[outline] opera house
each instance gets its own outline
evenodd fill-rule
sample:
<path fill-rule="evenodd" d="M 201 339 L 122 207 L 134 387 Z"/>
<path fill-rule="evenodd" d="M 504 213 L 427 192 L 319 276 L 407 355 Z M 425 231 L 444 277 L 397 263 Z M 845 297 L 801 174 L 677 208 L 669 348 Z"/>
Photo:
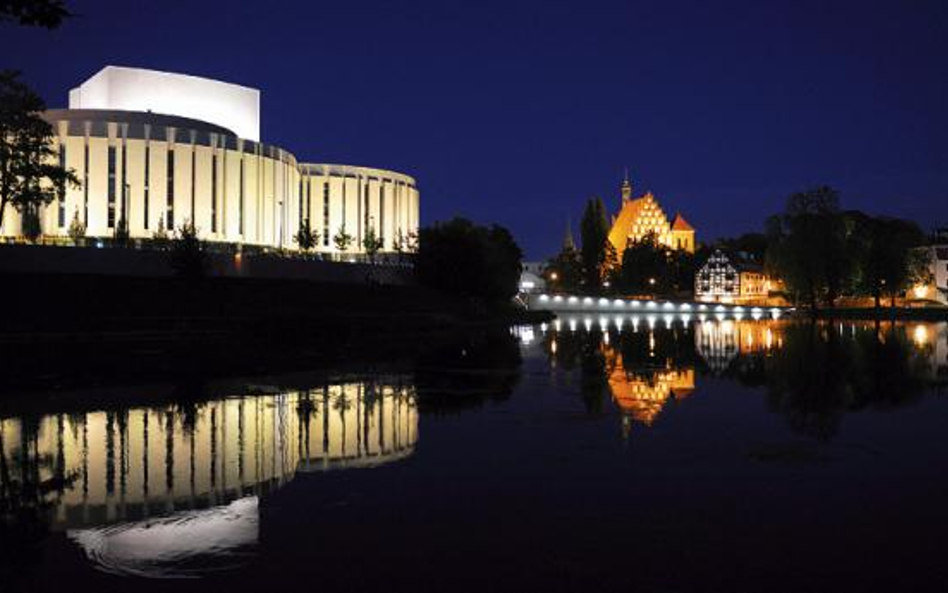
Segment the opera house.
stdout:
<path fill-rule="evenodd" d="M 125 223 L 131 239 L 147 239 L 192 222 L 202 240 L 296 250 L 295 235 L 306 221 L 318 235 L 316 252 L 339 252 L 333 238 L 342 233 L 351 237 L 350 253 L 362 251 L 364 238 L 371 232 L 382 240 L 382 251 L 398 251 L 397 243 L 416 231 L 419 221 L 419 191 L 412 176 L 382 169 L 338 164 L 300 162 L 292 152 L 260 141 L 260 90 L 188 75 L 133 68 L 108 66 L 69 92 L 69 108 L 47 110 L 43 117 L 53 126 L 59 163 L 75 172 L 81 184 L 64 190 L 60 198 L 39 211 L 41 233 L 47 237 L 67 237 L 74 219 L 83 224 L 88 237 L 112 237 Z M 4 220 L 0 236 L 22 235 L 23 221 L 20 214 L 12 211 Z"/>

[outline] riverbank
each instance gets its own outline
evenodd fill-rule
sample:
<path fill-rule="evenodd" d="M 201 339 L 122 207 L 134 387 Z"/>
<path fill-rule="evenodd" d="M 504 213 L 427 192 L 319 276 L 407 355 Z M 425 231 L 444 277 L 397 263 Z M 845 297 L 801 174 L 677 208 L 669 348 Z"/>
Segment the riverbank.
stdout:
<path fill-rule="evenodd" d="M 844 308 L 822 309 L 814 311 L 806 309 L 796 309 L 796 315 L 803 317 L 809 316 L 821 319 L 853 319 L 886 321 L 891 320 L 918 321 L 948 321 L 948 307 L 883 307 L 881 308 Z"/>
<path fill-rule="evenodd" d="M 509 325 L 549 320 L 549 314 L 499 307 L 488 308 L 416 285 L 362 285 L 267 279 L 207 278 L 195 282 L 182 279 L 79 275 L 4 274 L 0 301 L 4 315 L 0 324 L 0 354 L 8 371 L 0 376 L 0 388 L 21 388 L 39 381 L 53 388 L 73 384 L 97 384 L 130 378 L 199 377 L 334 365 L 345 365 L 348 360 L 358 360 L 360 365 L 395 361 L 406 355 L 414 356 L 433 344 L 459 342 L 492 331 L 506 331 Z"/>

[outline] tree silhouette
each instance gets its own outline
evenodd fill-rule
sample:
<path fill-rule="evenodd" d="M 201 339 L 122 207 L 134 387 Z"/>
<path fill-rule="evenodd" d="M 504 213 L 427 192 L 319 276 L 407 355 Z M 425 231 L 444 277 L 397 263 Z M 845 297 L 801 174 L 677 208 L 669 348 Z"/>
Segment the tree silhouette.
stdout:
<path fill-rule="evenodd" d="M 39 236 L 38 217 L 39 209 L 60 197 L 66 185 L 76 186 L 80 183 L 74 172 L 56 164 L 58 156 L 52 147 L 53 127 L 39 115 L 47 108 L 41 98 L 20 80 L 18 71 L 0 71 L 0 224 L 3 223 L 6 207 L 10 205 L 24 215 L 27 235 Z M 36 227 L 29 226 L 35 221 Z"/>
<path fill-rule="evenodd" d="M 66 18 L 73 16 L 68 10 L 63 2 L 59 0 L 0 0 L 0 23 L 12 21 L 24 26 L 36 26 L 51 29 L 58 28 Z"/>

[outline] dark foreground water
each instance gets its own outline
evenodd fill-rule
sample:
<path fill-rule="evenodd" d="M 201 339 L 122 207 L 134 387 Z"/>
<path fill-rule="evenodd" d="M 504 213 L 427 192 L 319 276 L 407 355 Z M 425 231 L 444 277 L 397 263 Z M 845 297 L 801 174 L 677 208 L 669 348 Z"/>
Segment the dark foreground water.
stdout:
<path fill-rule="evenodd" d="M 53 591 L 537 591 L 947 591 L 948 583 L 948 327 L 944 324 L 803 323 L 788 321 L 564 318 L 555 324 L 490 335 L 393 368 L 240 380 L 188 388 L 165 385 L 6 395 L 0 425 L 0 590 Z"/>

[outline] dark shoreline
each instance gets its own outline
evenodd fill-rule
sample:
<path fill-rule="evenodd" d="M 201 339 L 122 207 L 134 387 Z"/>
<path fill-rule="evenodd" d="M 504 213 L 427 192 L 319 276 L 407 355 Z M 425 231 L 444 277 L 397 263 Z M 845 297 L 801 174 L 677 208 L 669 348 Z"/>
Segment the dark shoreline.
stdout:
<path fill-rule="evenodd" d="M 849 308 L 821 309 L 814 311 L 806 309 L 797 309 L 791 314 L 796 318 L 814 318 L 822 320 L 844 319 L 887 321 L 891 320 L 904 321 L 948 321 L 948 307 L 909 308 L 905 307 L 898 307 L 894 309 L 886 307 L 878 308 Z"/>
<path fill-rule="evenodd" d="M 335 284 L 300 281 L 211 278 L 189 282 L 176 278 L 143 278 L 104 276 L 6 274 L 1 277 L 6 289 L 0 297 L 6 315 L 0 323 L 0 352 L 6 372 L 0 373 L 0 396 L 7 398 L 18 394 L 104 388 L 147 383 L 177 383 L 182 391 L 199 390 L 205 383 L 240 377 L 295 373 L 357 373 L 410 367 L 416 360 L 467 349 L 509 332 L 509 326 L 550 320 L 553 314 L 502 307 L 489 307 L 455 298 L 415 285 L 377 285 Z"/>

